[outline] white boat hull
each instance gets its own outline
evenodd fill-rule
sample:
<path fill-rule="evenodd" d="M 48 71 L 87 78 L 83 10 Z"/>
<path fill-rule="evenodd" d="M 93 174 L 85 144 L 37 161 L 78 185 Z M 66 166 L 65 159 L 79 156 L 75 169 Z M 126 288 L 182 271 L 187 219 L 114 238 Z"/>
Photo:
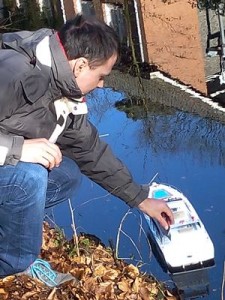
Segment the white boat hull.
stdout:
<path fill-rule="evenodd" d="M 172 274 L 176 273 L 200 269 L 210 267 L 214 265 L 214 246 L 203 224 L 195 210 L 188 199 L 180 192 L 170 186 L 162 184 L 152 183 L 149 189 L 149 198 L 162 199 L 166 202 L 173 212 L 175 223 L 171 225 L 168 232 L 165 231 L 157 221 L 145 215 L 152 237 L 156 245 L 158 255 L 163 261 L 163 263 L 167 269 L 167 272 Z"/>

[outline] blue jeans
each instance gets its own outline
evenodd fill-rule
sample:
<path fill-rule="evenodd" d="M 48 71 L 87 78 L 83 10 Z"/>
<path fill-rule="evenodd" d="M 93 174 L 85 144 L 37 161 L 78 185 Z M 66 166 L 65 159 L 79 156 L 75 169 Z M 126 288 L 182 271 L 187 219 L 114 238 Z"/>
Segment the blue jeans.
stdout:
<path fill-rule="evenodd" d="M 73 199 L 77 189 L 81 181 L 81 174 L 76 163 L 64 156 L 59 167 L 50 171 L 38 164 L 20 162 L 15 166 L 8 165 L 0 167 L 0 278 L 23 271 L 36 259 L 40 252 L 42 241 L 42 228 L 45 211 L 45 208 L 48 208 L 68 199 Z"/>

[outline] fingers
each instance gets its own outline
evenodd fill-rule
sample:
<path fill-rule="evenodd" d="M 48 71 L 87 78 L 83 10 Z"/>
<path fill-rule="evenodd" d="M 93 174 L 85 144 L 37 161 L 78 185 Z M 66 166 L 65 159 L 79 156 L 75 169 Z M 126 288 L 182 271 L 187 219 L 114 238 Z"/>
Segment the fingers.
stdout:
<path fill-rule="evenodd" d="M 165 202 L 163 203 L 162 212 L 161 210 L 159 217 L 158 215 L 158 220 L 162 227 L 166 229 L 164 230 L 168 230 L 170 227 L 170 225 L 174 223 L 174 218 L 173 214 L 171 210 Z"/>
<path fill-rule="evenodd" d="M 174 223 L 174 216 L 171 210 L 165 202 L 166 205 L 164 211 L 162 213 L 162 217 L 167 220 L 165 221 L 170 225 Z"/>
<path fill-rule="evenodd" d="M 166 230 L 169 230 L 171 224 L 172 224 L 171 220 L 168 215 L 164 212 L 162 212 L 160 218 L 159 216 L 159 220 L 158 220 L 163 228 Z"/>
<path fill-rule="evenodd" d="M 173 214 L 171 210 L 164 200 L 161 200 L 151 199 L 148 198 L 146 199 L 138 205 L 139 209 L 150 216 L 151 217 L 157 220 L 161 225 L 161 226 L 167 230 L 168 230 L 170 225 L 174 223 L 174 218 Z"/>
<path fill-rule="evenodd" d="M 158 221 L 162 227 L 166 230 L 169 230 L 170 226 L 167 222 L 165 218 L 161 216 L 159 216 L 158 219 Z"/>
<path fill-rule="evenodd" d="M 47 151 L 43 151 L 42 159 L 42 163 L 45 167 L 49 169 L 53 169 L 55 167 L 59 166 L 60 161 L 59 160 L 54 154 L 50 153 Z"/>
<path fill-rule="evenodd" d="M 25 140 L 23 146 L 20 160 L 26 162 L 30 162 L 42 164 L 42 165 L 51 170 L 52 168 L 57 167 L 59 166 L 61 161 L 62 161 L 62 154 L 58 146 L 50 142 L 46 139 L 32 139 L 28 140 Z"/>
<path fill-rule="evenodd" d="M 42 156 L 42 157 L 39 158 L 37 162 L 38 163 L 42 165 L 46 168 L 51 170 L 53 167 L 50 163 L 48 159 Z"/>
<path fill-rule="evenodd" d="M 50 148 L 53 152 L 55 157 L 59 159 L 61 162 L 62 158 L 62 155 L 60 150 L 58 146 L 57 145 L 52 143 L 47 140 L 46 141 L 46 142 L 49 147 L 49 150 Z"/>
<path fill-rule="evenodd" d="M 43 148 L 43 152 L 42 156 L 45 161 L 47 161 L 48 165 L 48 168 L 51 169 L 54 167 L 58 167 L 62 159 L 62 155 L 60 150 L 59 150 L 58 146 L 47 141 Z"/>

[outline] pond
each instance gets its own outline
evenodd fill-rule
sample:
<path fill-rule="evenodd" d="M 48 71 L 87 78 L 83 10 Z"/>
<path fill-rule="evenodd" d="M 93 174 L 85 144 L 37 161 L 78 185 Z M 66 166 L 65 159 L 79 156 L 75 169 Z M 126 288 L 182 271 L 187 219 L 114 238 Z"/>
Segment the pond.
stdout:
<path fill-rule="evenodd" d="M 101 137 L 110 145 L 114 152 L 128 167 L 137 183 L 149 183 L 154 177 L 157 182 L 167 183 L 174 186 L 185 194 L 192 203 L 203 222 L 214 244 L 216 267 L 209 269 L 210 293 L 205 298 L 209 300 L 221 299 L 221 292 L 225 251 L 225 224 L 224 220 L 225 208 L 225 126 L 215 121 L 171 108 L 150 103 L 147 116 L 142 113 L 135 114 L 130 111 L 129 115 L 115 108 L 115 102 L 123 97 L 120 93 L 109 89 L 98 89 L 88 97 L 89 114 L 92 121 L 98 129 Z M 146 226 L 137 209 L 131 210 L 120 200 L 112 196 L 88 179 L 84 178 L 78 197 L 74 199 L 73 206 L 75 220 L 78 232 L 84 232 L 95 235 L 108 245 L 110 241 L 118 251 L 119 258 L 126 258 L 128 262 L 134 263 L 143 262 L 142 270 L 152 274 L 159 280 L 170 283 L 171 279 L 161 268 L 155 259 L 145 235 Z M 71 222 L 71 212 L 67 202 L 53 209 L 54 219 L 57 224 L 64 229 L 68 236 L 72 235 Z"/>

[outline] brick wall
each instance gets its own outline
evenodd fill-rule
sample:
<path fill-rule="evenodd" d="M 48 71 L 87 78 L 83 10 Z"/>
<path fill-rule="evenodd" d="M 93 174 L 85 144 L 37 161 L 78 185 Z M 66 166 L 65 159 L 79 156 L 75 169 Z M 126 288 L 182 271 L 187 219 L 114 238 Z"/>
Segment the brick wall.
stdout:
<path fill-rule="evenodd" d="M 199 29 L 198 13 L 197 8 L 193 8 L 186 0 L 175 1 L 171 0 L 170 4 L 164 3 L 160 0 L 141 0 L 141 9 L 143 17 L 143 21 L 149 61 L 157 65 L 163 71 L 169 74 L 174 78 L 177 79 L 186 84 L 192 86 L 203 93 L 207 93 L 205 80 L 204 57 Z"/>
<path fill-rule="evenodd" d="M 72 18 L 74 17 L 77 12 L 78 14 L 77 3 L 79 1 L 73 0 L 63 0 L 64 4 L 64 8 L 66 17 L 67 20 Z"/>

